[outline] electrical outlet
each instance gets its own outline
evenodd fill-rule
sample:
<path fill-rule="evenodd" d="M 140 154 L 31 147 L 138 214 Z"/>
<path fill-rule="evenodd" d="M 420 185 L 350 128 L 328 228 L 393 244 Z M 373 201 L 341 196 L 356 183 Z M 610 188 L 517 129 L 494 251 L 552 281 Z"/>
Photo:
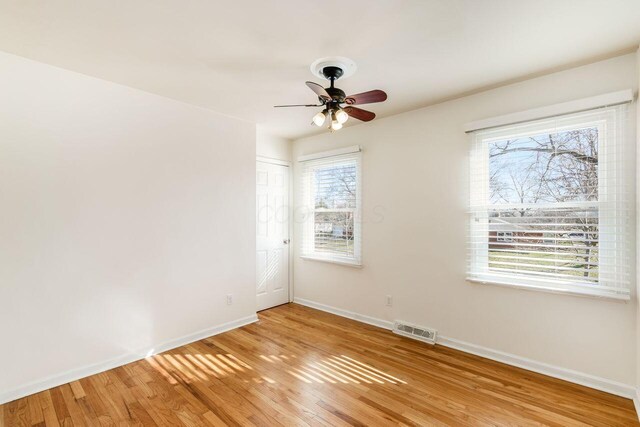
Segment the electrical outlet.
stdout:
<path fill-rule="evenodd" d="M 231 294 L 227 294 L 226 297 L 226 301 L 227 305 L 232 305 L 233 303 L 233 295 Z"/>
<path fill-rule="evenodd" d="M 386 306 L 391 307 L 393 303 L 393 300 L 391 295 L 387 295 L 386 298 Z"/>

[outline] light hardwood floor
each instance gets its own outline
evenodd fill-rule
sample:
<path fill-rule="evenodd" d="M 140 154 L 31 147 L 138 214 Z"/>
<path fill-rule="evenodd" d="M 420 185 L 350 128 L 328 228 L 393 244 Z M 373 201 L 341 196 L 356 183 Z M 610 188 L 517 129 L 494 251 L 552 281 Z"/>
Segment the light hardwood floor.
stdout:
<path fill-rule="evenodd" d="M 439 346 L 431 346 L 395 335 L 388 331 L 294 304 L 289 304 L 259 313 L 259 322 L 149 358 L 0 406 L 0 425 L 10 426 L 159 425 L 191 426 L 252 425 L 456 425 L 552 425 L 556 426 L 595 425 L 599 426 L 638 425 L 632 401 Z"/>

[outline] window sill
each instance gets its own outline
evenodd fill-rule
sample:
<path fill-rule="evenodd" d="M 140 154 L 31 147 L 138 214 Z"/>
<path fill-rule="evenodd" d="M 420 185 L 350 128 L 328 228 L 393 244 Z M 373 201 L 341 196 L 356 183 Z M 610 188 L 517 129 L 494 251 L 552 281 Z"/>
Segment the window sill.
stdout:
<path fill-rule="evenodd" d="M 364 268 L 360 262 L 349 260 L 344 260 L 332 259 L 307 255 L 299 257 L 302 259 L 307 260 L 324 262 L 334 264 L 355 268 Z"/>
<path fill-rule="evenodd" d="M 595 289 L 567 288 L 560 286 L 531 284 L 523 283 L 514 283 L 502 280 L 498 278 L 467 278 L 466 280 L 470 282 L 486 285 L 492 285 L 525 290 L 536 291 L 559 294 L 579 296 L 612 300 L 621 301 L 630 301 L 630 294 L 628 290 Z"/>

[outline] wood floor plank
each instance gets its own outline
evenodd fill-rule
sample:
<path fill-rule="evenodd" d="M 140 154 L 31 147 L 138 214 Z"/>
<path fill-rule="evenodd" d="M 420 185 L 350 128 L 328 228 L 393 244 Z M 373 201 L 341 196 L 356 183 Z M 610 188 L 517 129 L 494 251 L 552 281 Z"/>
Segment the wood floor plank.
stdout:
<path fill-rule="evenodd" d="M 43 414 L 46 427 L 56 427 L 60 426 L 59 420 L 55 410 L 54 404 L 49 390 L 39 393 L 39 399 Z"/>
<path fill-rule="evenodd" d="M 294 304 L 289 304 L 260 312 L 258 322 L 18 400 L 0 406 L 0 427 L 33 426 L 323 426 L 395 425 L 416 426 L 579 426 L 640 426 L 631 400 L 612 395 L 440 346 L 432 346 L 402 337 L 385 330 Z"/>
<path fill-rule="evenodd" d="M 80 382 L 78 381 L 74 381 L 70 383 L 70 384 L 73 394 L 76 399 L 79 399 L 85 396 L 85 393 Z"/>
<path fill-rule="evenodd" d="M 38 394 L 29 396 L 26 398 L 29 411 L 29 420 L 32 426 L 44 423 L 44 416 L 42 412 L 42 409 L 39 403 Z"/>
<path fill-rule="evenodd" d="M 26 426 L 30 426 L 28 405 L 28 401 L 25 399 L 21 399 L 16 401 L 8 403 L 6 409 L 6 414 L 7 418 L 6 421 L 8 426 L 20 426 L 18 427 Z"/>
<path fill-rule="evenodd" d="M 91 425 L 91 421 L 84 415 L 82 407 L 79 405 L 77 400 L 73 393 L 71 385 L 67 384 L 60 387 L 60 390 L 69 414 L 73 422 L 74 427 L 83 427 L 89 425 Z"/>

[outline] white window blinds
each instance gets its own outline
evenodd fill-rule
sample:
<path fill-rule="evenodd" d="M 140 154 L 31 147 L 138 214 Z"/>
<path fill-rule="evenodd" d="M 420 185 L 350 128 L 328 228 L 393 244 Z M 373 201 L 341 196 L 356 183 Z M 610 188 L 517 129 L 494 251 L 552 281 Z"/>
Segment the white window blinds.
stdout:
<path fill-rule="evenodd" d="M 632 181 L 628 167 L 629 159 L 625 152 L 627 105 L 618 105 L 526 123 L 473 132 L 470 162 L 470 210 L 468 275 L 470 280 L 628 299 L 632 259 L 632 245 L 630 237 L 631 207 L 628 200 Z"/>
<path fill-rule="evenodd" d="M 357 151 L 349 153 L 333 155 L 328 152 L 326 157 L 319 156 L 302 162 L 301 198 L 304 209 L 301 245 L 301 253 L 304 257 L 349 264 L 360 265 L 361 261 L 360 197 L 361 189 L 360 153 L 357 147 Z"/>

